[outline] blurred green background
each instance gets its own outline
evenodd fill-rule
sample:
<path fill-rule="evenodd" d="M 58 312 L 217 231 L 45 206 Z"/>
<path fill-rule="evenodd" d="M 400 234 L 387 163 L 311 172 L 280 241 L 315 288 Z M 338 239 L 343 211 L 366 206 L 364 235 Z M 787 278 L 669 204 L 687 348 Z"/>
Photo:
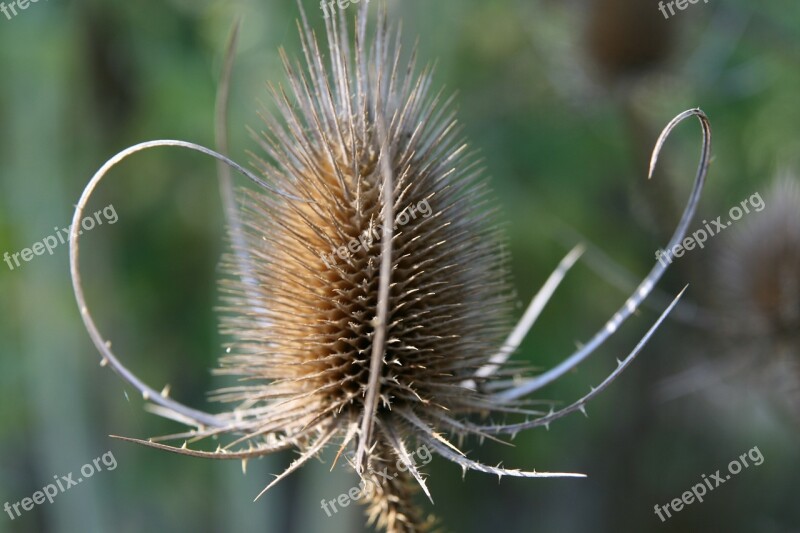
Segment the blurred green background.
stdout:
<path fill-rule="evenodd" d="M 645 163 L 659 130 L 678 112 L 699 105 L 712 118 L 715 160 L 693 229 L 758 191 L 765 196 L 776 174 L 800 170 L 800 7 L 795 0 L 712 0 L 695 4 L 665 20 L 654 2 L 642 0 L 546 1 L 518 0 L 389 1 L 390 21 L 402 20 L 407 46 L 419 35 L 421 57 L 438 61 L 437 83 L 459 93 L 460 120 L 473 146 L 481 149 L 508 226 L 520 311 L 580 233 L 638 279 L 652 266 L 655 249 L 665 245 L 690 186 L 699 151 L 699 129 L 694 122 L 682 125 L 668 144 L 654 181 L 646 181 Z M 467 445 L 482 462 L 529 469 L 585 472 L 587 480 L 502 480 L 472 472 L 462 481 L 460 468 L 437 458 L 428 467 L 435 512 L 452 532 L 800 531 L 800 417 L 774 397 L 752 368 L 722 373 L 732 355 L 700 321 L 668 320 L 630 370 L 581 414 L 515 438 L 515 447 Z M 299 53 L 294 1 L 139 0 L 47 1 L 35 2 L 12 18 L 0 17 L 0 252 L 17 252 L 70 223 L 73 206 L 92 173 L 117 151 L 143 140 L 174 137 L 213 146 L 214 97 L 227 34 L 236 15 L 243 18 L 231 99 L 231 154 L 242 163 L 256 146 L 245 128 L 259 129 L 258 102 L 271 106 L 264 83 L 283 81 L 277 47 Z M 0 513 L 0 531 L 121 531 L 353 532 L 365 530 L 361 509 L 352 506 L 328 519 L 319 505 L 356 485 L 355 476 L 342 467 L 329 474 L 329 455 L 287 479 L 255 504 L 251 499 L 293 459 L 289 452 L 251 463 L 243 476 L 239 464 L 178 457 L 109 439 L 108 434 L 144 437 L 180 431 L 182 427 L 144 412 L 142 398 L 100 363 L 77 313 L 69 279 L 67 246 L 12 270 L 0 262 L 0 503 L 17 501 L 110 450 L 119 468 L 103 472 L 14 520 Z M 214 411 L 205 394 L 220 383 L 209 374 L 222 350 L 216 323 L 218 261 L 226 242 L 213 160 L 186 151 L 158 149 L 133 157 L 111 173 L 91 202 L 91 211 L 113 204 L 120 219 L 82 237 L 84 287 L 100 328 L 130 368 L 156 389 L 169 382 L 173 398 Z M 540 368 L 552 367 L 597 330 L 628 296 L 588 257 L 570 274 L 516 356 Z M 633 346 L 665 304 L 657 299 L 653 308 L 641 311 L 586 364 L 540 393 L 542 398 L 571 402 L 604 378 Z M 689 282 L 688 302 L 713 310 L 713 264 L 727 234 L 677 262 L 660 287 L 672 295 Z M 756 445 L 765 458 L 662 524 L 653 511 Z M 663 393 L 671 377 L 711 367 L 679 394 Z M 302 0 L 312 23 L 322 29 L 320 5 Z"/>

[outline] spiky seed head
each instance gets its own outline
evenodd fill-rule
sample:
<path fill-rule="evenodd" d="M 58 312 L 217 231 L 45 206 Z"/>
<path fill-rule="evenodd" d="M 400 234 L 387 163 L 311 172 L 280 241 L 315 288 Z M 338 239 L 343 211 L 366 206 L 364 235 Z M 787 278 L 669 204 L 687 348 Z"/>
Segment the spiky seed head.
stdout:
<path fill-rule="evenodd" d="M 725 250 L 720 254 L 717 266 L 717 289 L 728 330 L 736 342 L 735 352 L 755 365 L 756 371 L 750 374 L 800 421 L 800 183 L 793 177 L 786 176 L 776 180 L 761 202 L 763 211 L 748 215 L 742 226 L 736 228 Z M 755 193 L 752 198 L 761 199 L 760 193 Z"/>
<path fill-rule="evenodd" d="M 112 167 L 136 152 L 159 146 L 176 146 L 208 154 L 248 177 L 261 188 L 243 195 L 244 231 L 236 209 L 227 208 L 235 256 L 226 259 L 231 278 L 223 284 L 227 311 L 221 328 L 233 338 L 218 372 L 238 377 L 246 384 L 217 391 L 217 399 L 238 404 L 230 411 L 214 415 L 185 406 L 147 386 L 121 363 L 99 332 L 89 312 L 79 278 L 78 231 L 70 237 L 70 263 L 73 286 L 84 323 L 104 360 L 151 403 L 152 412 L 197 428 L 158 440 L 193 440 L 232 434 L 236 439 L 212 452 L 166 445 L 154 440 L 119 438 L 181 455 L 242 461 L 295 447 L 301 454 L 264 492 L 332 444 L 340 446 L 336 459 L 353 447 L 356 473 L 379 486 L 363 500 L 372 519 L 389 533 L 430 531 L 433 523 L 414 507 L 411 495 L 418 487 L 431 496 L 407 444 L 414 440 L 467 470 L 514 477 L 586 477 L 575 473 L 525 471 L 474 462 L 447 440 L 447 436 L 491 438 L 543 426 L 578 410 L 612 383 L 632 361 L 682 296 L 678 295 L 632 350 L 600 384 L 576 402 L 551 412 L 527 409 L 521 398 L 558 379 L 602 345 L 636 309 L 664 272 L 655 267 L 623 306 L 587 344 L 550 371 L 520 384 L 510 381 L 507 363 L 566 272 L 580 256 L 581 246 L 569 253 L 536 295 L 515 328 L 508 330 L 510 300 L 505 247 L 479 163 L 460 138 L 450 101 L 431 92 L 432 76 L 429 67 L 417 74 L 415 50 L 403 61 L 399 34 L 389 30 L 383 10 L 374 35 L 367 39 L 367 2 L 361 4 L 352 45 L 342 10 L 337 21 L 327 19 L 327 51 L 323 54 L 304 16 L 300 30 L 306 64 L 292 63 L 282 51 L 289 86 L 272 89 L 280 116 L 266 115 L 267 132 L 258 138 L 268 157 L 254 157 L 267 180 L 253 174 L 224 155 L 187 141 L 154 140 L 129 147 L 110 159 L 93 176 L 79 200 L 73 218 L 76 228 L 93 190 Z M 678 114 L 658 137 L 652 167 L 668 134 L 683 120 L 696 115 L 703 129 L 703 147 L 693 189 L 673 241 L 680 242 L 700 196 L 710 160 L 710 124 L 700 108 Z M 524 414 L 525 421 L 479 424 L 469 419 L 472 414 Z M 229 176 L 220 175 L 225 204 L 232 207 Z M 395 472 L 386 477 L 380 467 L 394 459 Z M 230 72 L 232 53 L 227 54 L 226 71 Z"/>
<path fill-rule="evenodd" d="M 643 2 L 639 0 L 594 0 L 589 11 L 585 37 L 587 53 L 596 66 L 609 81 L 620 81 L 632 75 L 638 75 L 659 67 L 669 55 L 672 35 L 676 22 L 672 20 L 666 21 L 653 2 Z"/>
<path fill-rule="evenodd" d="M 415 52 L 406 60 L 383 16 L 374 37 L 366 42 L 363 26 L 352 45 L 345 23 L 329 24 L 329 49 L 322 53 L 307 26 L 301 32 L 307 65 L 299 66 L 282 53 L 289 86 L 272 89 L 281 117 L 266 116 L 267 130 L 259 140 L 269 158 L 255 160 L 266 177 L 286 192 L 310 201 L 296 202 L 257 191 L 248 193 L 242 204 L 246 234 L 246 254 L 251 260 L 244 271 L 233 256 L 226 264 L 232 275 L 223 286 L 227 307 L 222 330 L 234 339 L 231 352 L 223 358 L 219 372 L 239 377 L 248 384 L 219 391 L 217 398 L 241 403 L 237 410 L 254 424 L 257 435 L 276 433 L 297 440 L 306 451 L 320 437 L 346 445 L 364 414 L 378 302 L 385 204 L 382 157 L 391 167 L 394 222 L 391 244 L 391 272 L 385 345 L 379 387 L 377 443 L 368 466 L 398 461 L 398 453 L 384 435 L 390 431 L 403 441 L 410 434 L 407 410 L 429 425 L 439 425 L 437 415 L 485 410 L 478 394 L 461 387 L 498 347 L 508 330 L 509 292 L 506 267 L 507 254 L 480 163 L 461 138 L 450 102 L 433 93 L 431 68 L 415 74 Z M 368 504 L 371 516 L 390 531 L 422 531 L 421 519 L 410 515 L 405 475 L 377 490 Z M 388 144 L 381 137 L 379 124 L 386 124 Z"/>
<path fill-rule="evenodd" d="M 800 185 L 796 179 L 784 178 L 776 181 L 763 200 L 762 212 L 755 212 L 752 208 L 743 225 L 737 227 L 727 247 L 720 256 L 717 267 L 720 295 L 731 318 L 747 326 L 744 330 L 753 335 L 764 335 L 781 340 L 796 339 L 800 328 Z M 760 192 L 752 196 L 761 199 Z"/>

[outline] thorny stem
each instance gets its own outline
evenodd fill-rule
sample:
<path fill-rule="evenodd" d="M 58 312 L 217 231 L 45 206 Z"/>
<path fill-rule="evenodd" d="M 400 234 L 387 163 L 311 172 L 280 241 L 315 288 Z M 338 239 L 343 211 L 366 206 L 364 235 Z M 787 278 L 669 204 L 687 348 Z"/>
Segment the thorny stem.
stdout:
<path fill-rule="evenodd" d="M 383 179 L 383 220 L 377 313 L 374 322 L 374 331 L 372 342 L 368 384 L 358 446 L 355 461 L 357 471 L 361 473 L 367 449 L 370 445 L 379 395 L 380 381 L 383 365 L 389 306 L 392 260 L 392 240 L 394 219 L 392 159 L 388 134 L 383 118 L 378 111 L 375 116 L 381 144 L 380 160 Z"/>
<path fill-rule="evenodd" d="M 102 363 L 108 365 L 142 394 L 143 398 L 200 424 L 213 427 L 228 427 L 227 423 L 220 417 L 188 407 L 149 387 L 123 365 L 111 350 L 111 344 L 102 337 L 90 313 L 86 302 L 80 275 L 79 262 L 79 230 L 84 210 L 95 189 L 109 171 L 129 156 L 151 148 L 167 146 L 185 148 L 211 156 L 233 168 L 260 186 L 283 197 L 301 201 L 306 201 L 277 190 L 237 163 L 225 156 L 207 148 L 190 142 L 175 140 L 155 140 L 136 144 L 120 152 L 107 161 L 94 175 L 85 188 L 76 206 L 72 221 L 69 246 L 70 256 L 70 270 L 74 293 L 84 324 L 93 342 L 102 355 Z"/>
<path fill-rule="evenodd" d="M 497 394 L 496 398 L 503 401 L 509 401 L 522 397 L 551 383 L 578 365 L 604 343 L 633 313 L 650 293 L 662 276 L 669 265 L 657 261 L 653 268 L 619 310 L 589 342 L 561 363 L 547 372 L 520 385 Z M 692 116 L 697 116 L 700 122 L 703 134 L 701 154 L 692 191 L 680 221 L 666 248 L 670 250 L 682 241 L 696 210 L 707 175 L 711 153 L 711 130 L 708 118 L 702 110 L 696 108 L 682 112 L 670 121 L 657 139 L 651 158 L 648 179 L 652 177 L 660 153 L 666 140 L 675 127 L 684 120 Z"/>

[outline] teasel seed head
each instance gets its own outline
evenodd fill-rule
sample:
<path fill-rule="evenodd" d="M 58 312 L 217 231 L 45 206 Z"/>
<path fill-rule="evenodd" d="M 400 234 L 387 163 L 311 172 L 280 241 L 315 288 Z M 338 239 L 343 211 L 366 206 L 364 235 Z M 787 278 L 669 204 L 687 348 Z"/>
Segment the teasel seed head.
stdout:
<path fill-rule="evenodd" d="M 792 175 L 776 179 L 762 201 L 761 212 L 753 212 L 735 229 L 719 257 L 716 267 L 717 292 L 725 324 L 726 337 L 735 344 L 734 353 L 750 362 L 749 368 L 761 369 L 753 374 L 773 394 L 800 420 L 800 182 Z"/>
<path fill-rule="evenodd" d="M 735 228 L 731 238 L 720 255 L 717 267 L 720 297 L 724 300 L 724 306 L 731 318 L 739 323 L 738 331 L 744 331 L 752 335 L 765 336 L 783 342 L 797 338 L 800 333 L 800 185 L 796 179 L 785 177 L 775 181 L 769 192 L 765 194 L 763 211 L 749 214 L 743 225 Z"/>
<path fill-rule="evenodd" d="M 512 329 L 509 322 L 512 298 L 508 280 L 506 246 L 480 161 L 460 138 L 451 99 L 432 91 L 432 68 L 417 69 L 415 48 L 405 60 L 399 33 L 389 29 L 385 8 L 381 11 L 375 31 L 367 39 L 367 1 L 360 5 L 352 41 L 343 10 L 326 20 L 327 46 L 321 48 L 303 12 L 300 30 L 305 66 L 281 52 L 289 85 L 271 88 L 279 116 L 265 113 L 267 131 L 256 136 L 267 157 L 253 156 L 262 176 L 256 176 L 222 154 L 184 141 L 150 141 L 119 152 L 93 176 L 78 203 L 73 220 L 79 220 L 94 189 L 110 169 L 132 153 L 158 146 L 177 146 L 205 153 L 243 174 L 259 187 L 242 194 L 240 210 L 227 210 L 234 253 L 224 260 L 229 276 L 222 284 L 225 306 L 222 329 L 232 340 L 217 372 L 239 378 L 242 384 L 216 391 L 215 399 L 235 404 L 230 411 L 214 415 L 189 408 L 145 385 L 120 362 L 96 327 L 87 307 L 78 270 L 78 233 L 71 234 L 70 263 L 75 294 L 85 324 L 105 363 L 142 392 L 152 411 L 192 427 L 191 431 L 150 440 L 122 439 L 188 456 L 244 460 L 292 448 L 301 455 L 258 496 L 331 445 L 339 447 L 334 463 L 351 450 L 356 474 L 377 487 L 364 501 L 371 520 L 390 533 L 424 532 L 435 525 L 413 502 L 414 483 L 431 499 L 424 475 L 409 449 L 422 446 L 467 470 L 514 477 L 585 477 L 581 474 L 529 471 L 484 465 L 467 457 L 450 439 L 472 437 L 495 439 L 544 425 L 584 408 L 629 366 L 681 296 L 673 301 L 632 351 L 591 392 L 560 410 L 536 411 L 522 398 L 557 380 L 589 357 L 634 313 L 667 268 L 658 262 L 616 314 L 582 347 L 548 372 L 525 380 L 508 362 L 581 251 L 578 247 L 564 258 Z M 658 138 L 650 170 L 671 130 L 688 117 L 699 118 L 704 136 L 700 162 L 688 205 L 667 249 L 682 240 L 697 205 L 710 161 L 710 126 L 704 112 L 694 108 L 675 117 Z M 227 436 L 231 441 L 212 452 L 167 445 L 157 441 Z M 520 416 L 522 421 L 496 423 L 488 417 Z M 388 479 L 375 473 L 391 466 Z M 223 197 L 229 183 L 223 176 Z"/>
<path fill-rule="evenodd" d="M 392 249 L 384 343 L 375 418 L 381 422 L 368 455 L 393 464 L 399 459 L 383 433 L 391 430 L 398 442 L 408 439 L 410 422 L 401 414 L 405 409 L 430 426 L 442 415 L 486 410 L 485 398 L 460 384 L 473 376 L 510 327 L 510 292 L 506 266 L 507 254 L 481 164 L 459 136 L 451 101 L 431 92 L 432 69 L 415 74 L 415 50 L 410 64 L 403 64 L 397 38 L 388 27 L 384 11 L 371 44 L 366 43 L 363 27 L 356 39 L 354 59 L 345 55 L 350 35 L 344 23 L 329 23 L 331 72 L 324 72 L 323 53 L 308 28 L 300 28 L 309 65 L 295 65 L 282 53 L 290 90 L 272 88 L 281 118 L 265 115 L 268 129 L 259 140 L 270 159 L 255 160 L 265 177 L 284 191 L 311 201 L 302 204 L 256 191 L 247 194 L 242 207 L 246 243 L 242 253 L 251 259 L 244 271 L 234 255 L 226 261 L 231 277 L 223 286 L 227 306 L 222 332 L 233 337 L 232 352 L 223 358 L 220 373 L 237 376 L 248 384 L 219 391 L 216 398 L 240 403 L 239 412 L 260 424 L 258 432 L 278 432 L 309 443 L 318 438 L 367 440 L 360 426 L 368 406 L 371 356 L 376 334 L 383 249 Z M 401 510 L 409 506 L 407 479 L 381 485 L 370 500 L 370 513 L 391 531 L 405 531 L 417 521 Z M 391 243 L 386 245 L 386 164 L 391 176 Z"/>
<path fill-rule="evenodd" d="M 671 50 L 672 31 L 678 22 L 674 20 L 666 21 L 659 11 L 657 3 L 649 0 L 590 0 L 585 38 L 588 55 L 603 76 L 610 82 L 616 82 L 657 69 L 665 62 Z"/>

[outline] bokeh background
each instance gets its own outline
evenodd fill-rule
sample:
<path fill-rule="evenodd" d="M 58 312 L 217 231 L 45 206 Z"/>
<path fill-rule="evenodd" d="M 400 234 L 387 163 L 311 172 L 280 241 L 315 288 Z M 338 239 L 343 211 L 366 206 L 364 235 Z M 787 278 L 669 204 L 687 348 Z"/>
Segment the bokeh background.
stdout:
<path fill-rule="evenodd" d="M 408 46 L 418 35 L 422 58 L 438 61 L 437 82 L 459 93 L 461 123 L 473 145 L 482 151 L 508 228 L 520 313 L 564 253 L 581 239 L 596 247 L 569 275 L 516 357 L 544 370 L 558 362 L 600 328 L 654 261 L 654 250 L 664 246 L 685 201 L 699 153 L 699 127 L 687 122 L 671 137 L 654 180 L 646 181 L 646 163 L 658 132 L 677 112 L 699 105 L 712 119 L 715 158 L 694 229 L 759 191 L 764 199 L 778 175 L 800 178 L 800 5 L 794 0 L 711 0 L 694 4 L 665 21 L 655 2 L 640 0 L 407 0 L 388 2 L 391 21 L 402 21 Z M 467 446 L 484 462 L 544 470 L 585 472 L 587 480 L 502 480 L 472 472 L 463 481 L 459 467 L 437 458 L 427 467 L 436 512 L 452 532 L 800 531 L 800 404 L 786 400 L 800 385 L 791 365 L 778 367 L 773 339 L 750 339 L 746 350 L 715 328 L 720 315 L 717 258 L 735 235 L 761 213 L 751 213 L 707 245 L 677 261 L 660 286 L 661 292 L 586 364 L 541 392 L 542 398 L 568 402 L 580 397 L 612 370 L 677 291 L 690 283 L 686 301 L 660 330 L 635 364 L 581 415 L 517 436 L 514 448 L 492 444 Z M 283 81 L 277 48 L 299 53 L 293 1 L 139 0 L 52 0 L 33 3 L 10 20 L 0 14 L 0 252 L 17 252 L 70 223 L 73 206 L 92 173 L 117 151 L 142 140 L 171 137 L 213 146 L 214 99 L 226 38 L 235 16 L 243 18 L 231 99 L 231 154 L 242 163 L 256 147 L 246 128 L 259 129 L 258 102 L 271 106 L 265 83 Z M 17 501 L 110 450 L 119 464 L 16 519 L 0 513 L 0 532 L 97 532 L 117 531 L 355 532 L 365 530 L 361 509 L 352 506 L 328 519 L 319 505 L 356 485 L 355 475 L 340 467 L 329 473 L 330 456 L 301 470 L 254 504 L 252 498 L 293 459 L 289 452 L 251 463 L 245 476 L 236 462 L 214 462 L 169 455 L 110 439 L 110 434 L 144 437 L 180 431 L 181 426 L 144 412 L 142 398 L 100 363 L 80 320 L 69 283 L 67 246 L 12 271 L 0 262 L 0 503 Z M 99 325 L 126 363 L 154 388 L 170 383 L 173 398 L 214 411 L 205 394 L 219 384 L 211 374 L 224 341 L 217 332 L 219 257 L 227 248 L 213 160 L 180 150 L 158 149 L 133 157 L 111 173 L 91 202 L 92 211 L 113 203 L 120 220 L 83 236 L 82 266 L 87 295 Z M 765 458 L 662 524 L 653 511 L 756 445 Z M 317 3 L 301 0 L 313 24 L 323 27 Z M 797 342 L 781 355 L 800 359 Z"/>

